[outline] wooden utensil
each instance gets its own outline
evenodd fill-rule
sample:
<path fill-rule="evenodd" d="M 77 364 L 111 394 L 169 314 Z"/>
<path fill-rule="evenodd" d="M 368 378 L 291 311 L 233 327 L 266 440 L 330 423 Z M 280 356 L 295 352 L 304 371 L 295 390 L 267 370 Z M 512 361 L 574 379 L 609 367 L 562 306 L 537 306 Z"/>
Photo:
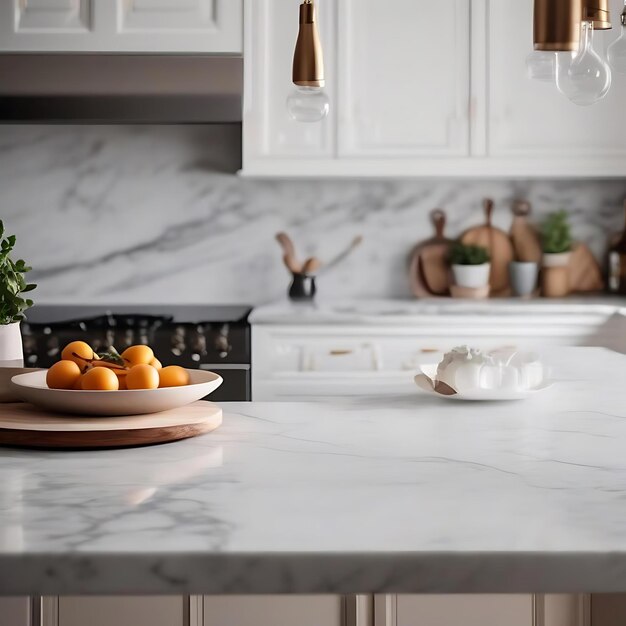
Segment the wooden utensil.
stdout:
<path fill-rule="evenodd" d="M 568 266 L 569 280 L 569 284 L 571 292 L 596 292 L 603 291 L 605 287 L 605 283 L 602 274 L 601 268 L 588 246 L 582 243 L 577 243 L 574 247 L 571 254 Z"/>
<path fill-rule="evenodd" d="M 351 254 L 353 250 L 357 248 L 363 241 L 363 237 L 360 235 L 355 237 L 345 250 L 342 251 L 328 262 L 321 265 L 320 271 L 319 273 L 325 272 L 333 268 L 340 263 Z"/>
<path fill-rule="evenodd" d="M 303 265 L 302 269 L 302 273 L 306 275 L 314 275 L 318 271 L 321 266 L 321 263 L 317 257 L 311 257 L 306 260 Z"/>
<path fill-rule="evenodd" d="M 293 273 L 301 273 L 303 269 L 302 264 L 298 259 L 296 254 L 295 247 L 290 237 L 284 232 L 278 232 L 275 236 L 283 251 L 283 261 L 286 267 Z"/>
<path fill-rule="evenodd" d="M 412 292 L 417 297 L 442 296 L 448 294 L 451 281 L 447 255 L 452 241 L 444 236 L 446 217 L 444 210 L 436 209 L 430 213 L 431 221 L 435 229 L 435 235 L 431 238 L 422 242 L 413 248 L 410 256 L 409 269 L 409 276 Z"/>
<path fill-rule="evenodd" d="M 461 237 L 461 242 L 466 245 L 477 245 L 488 249 L 491 258 L 490 285 L 492 295 L 505 295 L 509 293 L 509 281 L 508 266 L 514 257 L 513 245 L 507 233 L 491 225 L 494 205 L 492 200 L 486 198 L 483 203 L 486 221 L 484 225 L 468 229 Z"/>
<path fill-rule="evenodd" d="M 531 213 L 531 204 L 525 201 L 515 201 L 512 208 L 513 216 L 514 216 L 510 230 L 510 236 L 513 247 L 515 260 L 521 262 L 532 262 L 539 263 L 542 257 L 542 253 L 540 237 L 536 228 L 527 221 Z"/>
<path fill-rule="evenodd" d="M 111 448 L 148 445 L 169 442 L 204 434 L 216 429 L 222 422 L 222 410 L 211 402 L 200 401 L 188 406 L 161 413 L 127 417 L 97 418 L 91 417 L 68 417 L 46 412 L 26 403 L 0 404 L 0 445 L 42 448 Z"/>

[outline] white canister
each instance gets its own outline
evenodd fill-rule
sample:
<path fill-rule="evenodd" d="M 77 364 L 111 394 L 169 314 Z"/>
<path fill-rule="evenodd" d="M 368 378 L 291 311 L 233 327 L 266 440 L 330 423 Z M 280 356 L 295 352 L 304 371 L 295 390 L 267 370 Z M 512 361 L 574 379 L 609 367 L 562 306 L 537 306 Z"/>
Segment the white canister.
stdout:
<path fill-rule="evenodd" d="M 452 269 L 455 283 L 458 287 L 477 288 L 484 287 L 489 284 L 490 267 L 490 263 L 475 265 L 452 265 Z"/>
<path fill-rule="evenodd" d="M 0 325 L 0 367 L 24 367 L 22 341 L 19 322 L 15 322 L 10 324 Z"/>

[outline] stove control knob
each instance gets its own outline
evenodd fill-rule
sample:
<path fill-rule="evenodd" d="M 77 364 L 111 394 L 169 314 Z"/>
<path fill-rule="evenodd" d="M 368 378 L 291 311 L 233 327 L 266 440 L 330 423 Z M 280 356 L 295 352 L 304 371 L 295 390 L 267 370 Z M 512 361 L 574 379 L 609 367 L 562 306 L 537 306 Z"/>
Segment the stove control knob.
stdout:
<path fill-rule="evenodd" d="M 186 349 L 186 342 L 185 338 L 186 332 L 185 328 L 181 326 L 175 328 L 174 332 L 171 338 L 171 352 L 176 356 L 181 356 Z"/>
<path fill-rule="evenodd" d="M 232 347 L 229 340 L 229 324 L 224 324 L 221 328 L 216 338 L 214 344 L 220 358 L 226 358 L 231 351 Z"/>

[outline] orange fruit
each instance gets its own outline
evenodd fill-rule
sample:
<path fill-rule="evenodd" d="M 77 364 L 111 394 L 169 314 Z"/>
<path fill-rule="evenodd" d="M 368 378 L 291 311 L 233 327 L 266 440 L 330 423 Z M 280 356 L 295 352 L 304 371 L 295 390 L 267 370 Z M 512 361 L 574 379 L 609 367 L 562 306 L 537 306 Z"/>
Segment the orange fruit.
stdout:
<path fill-rule="evenodd" d="M 190 380 L 189 373 L 182 367 L 173 365 L 175 366 L 168 366 L 163 368 L 158 372 L 160 380 L 159 387 L 172 387 L 189 385 Z"/>
<path fill-rule="evenodd" d="M 61 360 L 53 365 L 48 371 L 46 375 L 46 382 L 49 388 L 54 389 L 72 389 L 81 376 L 81 369 L 77 363 L 71 360 Z"/>
<path fill-rule="evenodd" d="M 95 367 L 86 372 L 82 377 L 82 390 L 104 390 L 111 391 L 119 389 L 119 383 L 118 378 L 113 371 L 107 368 L 99 367 Z"/>
<path fill-rule="evenodd" d="M 156 389 L 159 385 L 159 375 L 157 370 L 152 366 L 148 364 L 138 364 L 131 368 L 126 376 L 126 384 L 128 389 Z"/>
<path fill-rule="evenodd" d="M 162 369 L 162 364 L 156 357 L 152 359 L 149 364 L 153 367 L 158 370 Z"/>
<path fill-rule="evenodd" d="M 154 353 L 150 347 L 145 345 L 135 345 L 129 347 L 122 352 L 121 356 L 128 367 L 132 367 L 139 364 L 149 364 L 154 358 Z"/>
<path fill-rule="evenodd" d="M 61 354 L 62 360 L 68 360 L 73 361 L 84 371 L 90 363 L 93 360 L 98 358 L 91 347 L 86 343 L 82 341 L 75 341 L 68 344 L 63 350 Z"/>

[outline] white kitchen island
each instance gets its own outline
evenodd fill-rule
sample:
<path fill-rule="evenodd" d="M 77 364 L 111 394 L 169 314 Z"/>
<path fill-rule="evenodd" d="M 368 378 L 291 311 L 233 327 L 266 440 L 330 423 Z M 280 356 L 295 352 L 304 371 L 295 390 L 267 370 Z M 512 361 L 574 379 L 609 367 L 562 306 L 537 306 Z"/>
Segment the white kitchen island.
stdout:
<path fill-rule="evenodd" d="M 626 591 L 626 357 L 603 349 L 567 348 L 551 355 L 559 382 L 555 387 L 527 401 L 514 403 L 464 403 L 417 395 L 408 384 L 406 394 L 390 398 L 363 397 L 338 403 L 226 403 L 223 427 L 209 435 L 164 446 L 109 451 L 41 452 L 3 448 L 0 452 L 0 584 L 1 594 L 195 594 L 593 592 Z"/>

